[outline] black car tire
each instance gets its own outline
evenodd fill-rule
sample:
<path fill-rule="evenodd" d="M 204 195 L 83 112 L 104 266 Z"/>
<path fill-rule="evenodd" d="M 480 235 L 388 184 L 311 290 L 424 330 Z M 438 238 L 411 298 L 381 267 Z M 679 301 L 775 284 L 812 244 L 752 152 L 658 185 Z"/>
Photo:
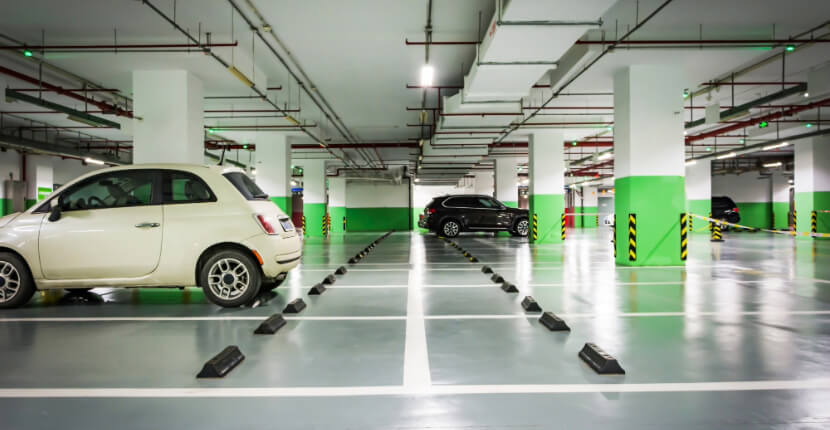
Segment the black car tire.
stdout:
<path fill-rule="evenodd" d="M 444 221 L 441 225 L 441 230 L 437 233 L 440 235 L 451 238 L 459 235 L 461 231 L 461 226 L 459 222 L 453 219 Z"/>
<path fill-rule="evenodd" d="M 260 291 L 262 283 L 262 275 L 259 267 L 253 257 L 236 249 L 222 249 L 210 256 L 200 268 L 199 277 L 199 284 L 202 288 L 206 297 L 212 302 L 223 307 L 237 307 L 251 303 Z M 232 286 L 237 290 L 237 283 L 244 285 L 244 290 L 233 297 L 222 297 L 214 290 Z M 223 284 L 225 275 L 231 275 L 234 279 L 227 278 L 230 284 Z"/>
<path fill-rule="evenodd" d="M 27 303 L 35 292 L 36 288 L 28 268 L 25 262 L 15 254 L 8 252 L 0 252 L 0 279 L 2 283 L 0 287 L 3 291 L 4 296 L 0 301 L 0 308 L 15 308 L 23 305 Z M 14 287 L 14 291 L 10 290 Z"/>
<path fill-rule="evenodd" d="M 260 289 L 260 291 L 272 291 L 279 287 L 279 286 L 283 284 L 286 278 L 281 279 L 283 280 L 272 279 L 268 280 L 263 280 Z"/>
<path fill-rule="evenodd" d="M 510 232 L 512 236 L 521 237 L 527 237 L 529 233 L 530 229 L 529 223 L 527 218 L 521 218 L 516 221 L 513 228 Z M 520 229 L 520 223 L 524 223 L 524 227 L 523 225 Z"/>

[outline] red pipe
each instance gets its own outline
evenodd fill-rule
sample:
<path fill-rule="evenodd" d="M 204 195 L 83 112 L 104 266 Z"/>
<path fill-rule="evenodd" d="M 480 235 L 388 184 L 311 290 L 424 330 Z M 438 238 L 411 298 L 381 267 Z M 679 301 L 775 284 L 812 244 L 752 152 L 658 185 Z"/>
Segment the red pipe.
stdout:
<path fill-rule="evenodd" d="M 806 82 L 724 82 L 722 81 L 717 83 L 713 82 L 699 84 L 702 86 L 712 87 L 725 86 L 732 86 L 755 85 L 799 85 L 806 84 Z"/>
<path fill-rule="evenodd" d="M 755 118 L 738 122 L 732 125 L 720 128 L 692 136 L 687 136 L 685 140 L 687 144 L 696 141 L 711 137 L 718 136 L 733 131 L 757 124 L 762 121 L 766 121 L 775 119 L 786 116 L 791 116 L 800 112 L 818 107 L 830 102 L 830 97 L 822 100 L 792 108 L 787 110 L 778 111 Z"/>
<path fill-rule="evenodd" d="M 406 84 L 406 88 L 409 89 L 422 89 L 426 88 L 437 89 L 461 89 L 464 87 L 462 86 L 430 86 L 414 85 Z"/>
<path fill-rule="evenodd" d="M 439 113 L 439 116 L 479 116 L 483 117 L 488 116 L 519 116 L 524 114 L 522 113 L 495 112 L 491 113 L 487 112 L 488 113 Z"/>
<path fill-rule="evenodd" d="M 520 126 L 524 127 L 532 125 L 546 125 L 544 126 L 551 125 L 613 125 L 613 122 L 547 122 L 543 123 L 525 123 Z M 514 123 L 510 125 L 519 125 L 521 124 Z"/>
<path fill-rule="evenodd" d="M 612 110 L 614 107 L 607 107 L 585 106 L 555 106 L 551 107 L 543 106 L 541 107 L 523 107 L 524 110 L 535 110 L 539 109 L 546 110 L 572 110 L 576 109 L 593 110 Z"/>
<path fill-rule="evenodd" d="M 317 127 L 317 125 L 239 125 L 211 126 L 205 125 L 204 128 L 207 129 L 211 129 L 219 131 L 224 130 L 250 129 L 254 130 L 259 129 L 289 129 L 312 128 Z"/>
<path fill-rule="evenodd" d="M 53 90 L 58 93 L 77 100 L 94 105 L 106 113 L 111 113 L 119 116 L 123 116 L 133 118 L 132 112 L 127 111 L 117 106 L 108 103 L 95 100 L 64 89 L 58 86 L 44 82 L 0 65 L 0 72 L 7 75 L 32 84 L 41 86 L 44 88 Z"/>
<path fill-rule="evenodd" d="M 219 47 L 236 47 L 239 42 L 231 43 L 203 44 L 143 44 L 87 45 L 34 45 L 0 46 L 0 50 L 19 50 L 42 51 L 71 50 L 81 50 L 85 49 L 98 50 L 138 49 L 199 49 Z"/>
<path fill-rule="evenodd" d="M 280 110 L 274 109 L 256 109 L 240 110 L 236 110 L 230 109 L 232 110 L 204 110 L 205 113 L 269 113 L 292 112 L 300 112 L 300 110 L 298 109 L 291 110 L 287 109 Z"/>
<path fill-rule="evenodd" d="M 477 45 L 481 42 L 471 41 L 432 41 L 428 42 L 422 41 L 412 41 L 412 42 L 405 38 L 405 45 L 414 45 L 418 46 L 429 45 Z"/>
<path fill-rule="evenodd" d="M 572 171 L 574 175 L 588 171 L 588 169 L 594 169 L 600 167 L 611 165 L 612 165 L 614 161 L 615 160 L 612 159 L 591 165 Z"/>
<path fill-rule="evenodd" d="M 88 88 L 86 89 L 80 88 L 78 89 L 64 89 L 65 91 L 78 92 L 118 92 L 121 90 L 110 88 Z M 23 92 L 55 92 L 55 90 L 39 88 L 17 88 L 15 89 L 11 89 L 12 91 Z"/>

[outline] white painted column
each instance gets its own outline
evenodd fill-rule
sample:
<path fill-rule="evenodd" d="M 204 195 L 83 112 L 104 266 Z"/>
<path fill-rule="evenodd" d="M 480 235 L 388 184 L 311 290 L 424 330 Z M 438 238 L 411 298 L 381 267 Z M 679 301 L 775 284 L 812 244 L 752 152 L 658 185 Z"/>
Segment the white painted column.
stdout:
<path fill-rule="evenodd" d="M 795 202 L 795 208 L 797 216 L 797 232 L 811 232 L 811 212 L 817 211 L 817 232 L 822 233 L 830 232 L 830 213 L 825 213 L 820 211 L 830 210 L 830 136 L 820 136 L 807 140 L 795 142 L 794 170 Z"/>
<path fill-rule="evenodd" d="M 188 71 L 183 70 L 133 71 L 133 99 L 135 119 L 133 123 L 133 162 L 137 164 L 142 163 L 175 163 L 204 164 L 204 142 L 203 91 L 201 81 Z"/>
<path fill-rule="evenodd" d="M 494 175 L 495 189 L 495 198 L 504 204 L 511 207 L 518 207 L 518 199 L 517 172 L 518 158 L 514 157 L 495 157 L 495 171 Z"/>
<path fill-rule="evenodd" d="M 494 196 L 494 172 L 490 171 L 474 171 L 474 179 L 473 183 L 474 187 L 474 193 L 482 195 Z"/>
<path fill-rule="evenodd" d="M 344 219 L 346 216 L 346 179 L 343 177 L 330 177 L 328 180 L 328 210 L 331 217 L 331 232 L 344 232 Z"/>
<path fill-rule="evenodd" d="M 327 215 L 326 204 L 326 192 L 325 159 L 304 159 L 295 162 L 303 167 L 303 216 L 305 217 L 306 229 L 305 236 L 323 236 L 323 217 Z"/>
<path fill-rule="evenodd" d="M 702 216 L 708 216 L 711 211 L 712 178 L 711 171 L 711 160 L 706 159 L 704 160 L 696 160 L 691 164 L 685 166 L 685 178 L 686 208 L 689 213 Z M 694 226 L 696 225 L 703 226 L 706 220 L 698 219 L 692 219 L 693 231 L 701 230 Z"/>
<path fill-rule="evenodd" d="M 618 69 L 614 75 L 614 137 L 615 211 L 618 226 L 625 226 L 616 230 L 616 264 L 636 266 L 684 265 L 681 254 L 680 215 L 686 211 L 685 186 L 685 149 L 683 109 L 684 69 L 674 65 L 633 65 Z M 630 241 L 637 246 L 629 247 L 629 218 L 632 214 L 636 228 L 636 241 Z"/>
<path fill-rule="evenodd" d="M 283 134 L 268 134 L 257 138 L 256 151 L 256 182 L 269 196 L 272 201 L 280 207 L 283 212 L 290 215 L 292 210 L 291 206 L 292 196 L 290 183 L 292 170 L 291 165 L 291 150 L 287 135 Z"/>
<path fill-rule="evenodd" d="M 772 224 L 774 229 L 785 230 L 789 229 L 790 197 L 790 190 L 792 186 L 790 182 L 791 177 L 779 170 L 775 170 L 772 175 Z"/>
<path fill-rule="evenodd" d="M 598 225 L 598 189 L 594 186 L 583 186 L 581 192 L 581 208 L 577 211 L 582 213 L 580 226 L 583 228 L 596 228 Z"/>
<path fill-rule="evenodd" d="M 538 243 L 552 243 L 561 242 L 561 216 L 564 211 L 564 151 L 563 147 L 564 137 L 561 130 L 538 130 L 529 136 L 529 143 L 528 147 L 529 209 L 532 218 L 536 215 L 536 222 L 531 221 L 531 228 L 530 241 Z"/>
<path fill-rule="evenodd" d="M 27 190 L 25 199 L 27 208 L 36 203 L 44 199 L 48 194 L 52 192 L 54 183 L 52 157 L 44 155 L 25 155 L 26 171 L 26 178 L 25 178 Z"/>

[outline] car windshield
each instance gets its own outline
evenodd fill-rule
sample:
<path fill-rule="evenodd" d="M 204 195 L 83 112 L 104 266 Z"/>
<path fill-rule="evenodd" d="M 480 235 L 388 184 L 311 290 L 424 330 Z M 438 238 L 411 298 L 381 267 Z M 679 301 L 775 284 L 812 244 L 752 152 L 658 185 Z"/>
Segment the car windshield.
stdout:
<path fill-rule="evenodd" d="M 259 188 L 248 176 L 241 172 L 231 172 L 223 174 L 247 200 L 258 200 L 267 199 L 268 195 Z"/>

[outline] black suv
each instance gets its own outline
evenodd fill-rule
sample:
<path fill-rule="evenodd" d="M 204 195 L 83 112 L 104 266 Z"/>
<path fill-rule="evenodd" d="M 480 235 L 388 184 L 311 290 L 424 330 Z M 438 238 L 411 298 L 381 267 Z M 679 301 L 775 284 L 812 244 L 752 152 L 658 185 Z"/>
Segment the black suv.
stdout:
<path fill-rule="evenodd" d="M 447 237 L 454 237 L 463 231 L 507 231 L 516 236 L 526 237 L 529 231 L 528 210 L 507 207 L 497 200 L 489 196 L 483 195 L 453 195 L 434 198 L 426 208 L 417 225 Z"/>
<path fill-rule="evenodd" d="M 716 197 L 714 195 L 711 199 L 712 218 L 725 221 L 736 224 L 740 222 L 740 217 L 738 208 L 734 201 L 730 198 L 725 196 L 720 196 Z"/>

